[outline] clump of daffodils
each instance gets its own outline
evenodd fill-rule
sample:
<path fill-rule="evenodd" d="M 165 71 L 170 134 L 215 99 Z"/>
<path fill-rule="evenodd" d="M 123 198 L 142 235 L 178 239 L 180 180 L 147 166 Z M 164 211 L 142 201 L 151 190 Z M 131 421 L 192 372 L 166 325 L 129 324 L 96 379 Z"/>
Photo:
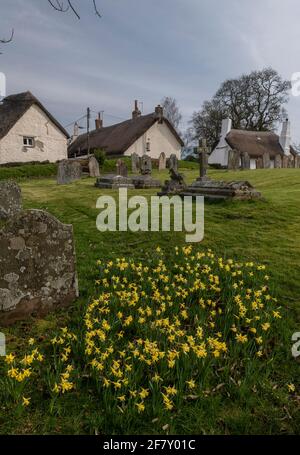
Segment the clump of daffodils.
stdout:
<path fill-rule="evenodd" d="M 65 394 L 80 390 L 80 377 L 89 378 L 89 390 L 93 387 L 98 400 L 102 400 L 104 409 L 118 410 L 123 414 L 139 415 L 148 411 L 157 415 L 162 412 L 170 413 L 178 409 L 183 400 L 203 398 L 213 390 L 218 390 L 221 372 L 224 372 L 223 383 L 237 383 L 230 377 L 240 364 L 241 376 L 245 370 L 246 363 L 260 364 L 267 361 L 270 354 L 270 342 L 276 329 L 276 324 L 282 317 L 277 301 L 269 292 L 269 278 L 266 274 L 265 267 L 252 262 L 242 263 L 218 257 L 210 251 L 202 252 L 191 246 L 177 247 L 167 260 L 159 248 L 143 262 L 121 258 L 105 263 L 98 261 L 97 294 L 88 304 L 77 328 L 72 331 L 65 326 L 42 347 L 32 337 L 28 343 L 28 353 L 19 357 L 12 353 L 8 354 L 5 359 L 6 376 L 4 384 L 7 395 L 23 409 L 32 406 L 38 390 L 51 398 L 51 409 L 55 408 L 56 401 Z M 294 384 L 289 384 L 288 391 L 293 394 Z"/>
<path fill-rule="evenodd" d="M 99 295 L 88 305 L 84 319 L 85 329 L 85 355 L 98 389 L 103 391 L 104 399 L 114 403 L 122 412 L 135 409 L 140 414 L 148 407 L 154 409 L 162 408 L 168 411 L 175 409 L 183 398 L 192 394 L 200 397 L 204 390 L 206 373 L 227 364 L 233 356 L 243 359 L 257 360 L 266 358 L 268 345 L 273 325 L 281 316 L 276 299 L 270 295 L 264 266 L 251 263 L 241 263 L 216 257 L 212 252 L 198 252 L 190 246 L 175 250 L 175 262 L 165 260 L 159 248 L 150 262 L 145 263 L 119 258 L 106 264 L 99 263 L 99 277 L 96 282 L 99 287 Z"/>

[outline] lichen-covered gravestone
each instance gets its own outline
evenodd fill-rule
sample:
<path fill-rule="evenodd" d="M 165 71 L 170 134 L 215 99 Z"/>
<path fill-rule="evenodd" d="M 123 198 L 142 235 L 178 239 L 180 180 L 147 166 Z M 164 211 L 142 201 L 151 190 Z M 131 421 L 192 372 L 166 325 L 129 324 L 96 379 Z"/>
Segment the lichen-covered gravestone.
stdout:
<path fill-rule="evenodd" d="M 162 152 L 159 157 L 158 167 L 159 171 L 165 170 L 166 168 L 166 156 L 164 152 Z"/>
<path fill-rule="evenodd" d="M 265 152 L 263 155 L 262 160 L 263 158 L 263 168 L 265 169 L 269 169 L 271 166 L 270 154 L 269 152 Z"/>
<path fill-rule="evenodd" d="M 60 162 L 58 166 L 57 181 L 58 184 L 68 184 L 74 181 L 81 179 L 82 174 L 82 170 L 81 165 L 78 161 L 66 160 L 64 160 Z"/>
<path fill-rule="evenodd" d="M 250 169 L 250 157 L 248 153 L 246 152 L 245 152 L 241 154 L 241 166 L 242 170 Z"/>
<path fill-rule="evenodd" d="M 147 155 L 143 155 L 141 159 L 141 174 L 144 175 L 151 175 L 152 173 L 152 164 L 151 157 Z"/>
<path fill-rule="evenodd" d="M 0 326 L 10 324 L 23 319 L 31 315 L 42 316 L 60 307 L 64 307 L 72 303 L 78 295 L 75 252 L 72 225 L 64 225 L 49 213 L 39 210 L 27 210 L 20 213 L 7 221 L 0 231 Z"/>
<path fill-rule="evenodd" d="M 90 177 L 100 177 L 100 171 L 99 164 L 97 160 L 93 155 L 89 160 L 88 164 L 89 172 Z"/>
<path fill-rule="evenodd" d="M 22 203 L 21 190 L 19 186 L 15 182 L 11 181 L 0 181 L 0 220 L 9 218 L 20 212 L 22 209 Z"/>
<path fill-rule="evenodd" d="M 136 173 L 139 172 L 140 168 L 140 157 L 135 153 L 133 153 L 131 157 L 132 167 L 132 173 Z"/>
<path fill-rule="evenodd" d="M 229 151 L 228 158 L 228 170 L 238 170 L 240 167 L 240 153 L 236 150 L 233 149 Z"/>
<path fill-rule="evenodd" d="M 176 155 L 175 154 L 171 154 L 169 160 L 169 164 L 168 166 L 170 170 L 174 170 L 176 173 L 178 170 L 178 160 Z"/>
<path fill-rule="evenodd" d="M 277 170 L 278 169 L 282 168 L 282 159 L 280 155 L 278 153 L 275 157 L 275 162 L 274 166 Z"/>
<path fill-rule="evenodd" d="M 119 176 L 126 177 L 127 179 L 128 175 L 128 170 L 127 166 L 123 160 L 119 159 L 117 162 L 116 166 L 117 168 L 117 175 Z"/>

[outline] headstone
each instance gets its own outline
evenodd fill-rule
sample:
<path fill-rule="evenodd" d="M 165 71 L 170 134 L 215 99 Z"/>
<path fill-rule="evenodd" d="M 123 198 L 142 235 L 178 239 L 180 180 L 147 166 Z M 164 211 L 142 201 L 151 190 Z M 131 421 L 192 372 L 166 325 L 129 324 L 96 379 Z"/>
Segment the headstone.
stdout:
<path fill-rule="evenodd" d="M 282 159 L 281 155 L 278 154 L 275 156 L 275 160 L 274 167 L 278 169 L 282 168 Z"/>
<path fill-rule="evenodd" d="M 5 333 L 0 333 L 0 357 L 2 357 L 6 356 L 6 338 L 4 334 Z"/>
<path fill-rule="evenodd" d="M 98 178 L 95 184 L 95 187 L 99 188 L 108 189 L 114 189 L 125 188 L 132 189 L 136 188 L 134 186 L 131 178 L 120 176 L 122 175 L 105 175 L 99 178 Z"/>
<path fill-rule="evenodd" d="M 289 166 L 289 157 L 285 155 L 282 158 L 282 168 L 288 168 Z"/>
<path fill-rule="evenodd" d="M 230 148 L 228 155 L 228 170 L 238 170 L 240 167 L 240 154 L 237 150 L 231 149 Z"/>
<path fill-rule="evenodd" d="M 6 222 L 0 232 L 0 326 L 15 322 L 31 315 L 42 316 L 57 308 L 64 307 L 72 303 L 78 295 L 75 251 L 72 225 L 63 224 L 47 212 L 40 210 L 28 210 L 20 213 Z"/>
<path fill-rule="evenodd" d="M 199 155 L 200 175 L 200 180 L 205 180 L 209 177 L 207 177 L 208 161 L 208 156 L 209 148 L 207 147 L 207 143 L 205 139 L 204 138 L 201 142 L 200 140 L 198 151 Z"/>
<path fill-rule="evenodd" d="M 263 168 L 265 169 L 269 169 L 271 167 L 270 154 L 269 152 L 265 152 L 263 155 L 262 159 L 263 161 Z"/>
<path fill-rule="evenodd" d="M 247 152 L 243 152 L 242 154 L 241 152 L 241 166 L 242 170 L 245 170 L 250 169 L 250 157 L 248 153 Z"/>
<path fill-rule="evenodd" d="M 128 177 L 128 169 L 124 161 L 120 159 L 117 162 L 116 166 L 117 168 L 117 176 Z"/>
<path fill-rule="evenodd" d="M 157 194 L 159 195 L 158 196 L 179 194 L 183 191 L 187 189 L 187 186 L 185 182 L 183 174 L 181 174 L 177 171 L 170 169 L 170 172 L 169 170 L 171 180 L 166 180 L 161 192 Z"/>
<path fill-rule="evenodd" d="M 159 157 L 158 167 L 159 171 L 165 170 L 166 168 L 166 156 L 164 152 L 162 152 Z"/>
<path fill-rule="evenodd" d="M 261 157 L 257 158 L 257 164 L 256 168 L 259 169 L 263 169 L 263 159 L 264 158 Z"/>
<path fill-rule="evenodd" d="M 15 182 L 11 181 L 0 181 L 0 219 L 6 219 L 13 216 L 22 210 L 22 203 L 21 190 L 19 186 Z"/>
<path fill-rule="evenodd" d="M 132 173 L 135 174 L 139 172 L 140 170 L 140 157 L 135 153 L 133 153 L 131 157 L 132 167 Z"/>
<path fill-rule="evenodd" d="M 141 174 L 144 175 L 151 175 L 152 173 L 152 164 L 151 157 L 150 157 L 147 155 L 143 155 L 141 159 Z"/>
<path fill-rule="evenodd" d="M 300 168 L 300 155 L 296 155 L 298 156 L 295 156 L 295 168 Z"/>
<path fill-rule="evenodd" d="M 178 160 L 176 155 L 175 154 L 171 154 L 169 160 L 169 166 L 168 166 L 171 171 L 171 169 L 177 172 L 178 170 Z"/>
<path fill-rule="evenodd" d="M 293 168 L 295 167 L 295 163 L 293 155 L 289 155 L 291 156 L 288 156 L 288 168 Z"/>
<path fill-rule="evenodd" d="M 73 182 L 74 181 L 81 179 L 82 174 L 82 170 L 81 166 L 79 162 L 74 160 L 64 160 L 60 162 L 58 166 L 57 181 L 58 184 L 68 184 Z"/>
<path fill-rule="evenodd" d="M 100 177 L 100 171 L 99 164 L 97 160 L 93 155 L 89 160 L 88 166 L 89 168 L 89 173 L 90 177 Z"/>

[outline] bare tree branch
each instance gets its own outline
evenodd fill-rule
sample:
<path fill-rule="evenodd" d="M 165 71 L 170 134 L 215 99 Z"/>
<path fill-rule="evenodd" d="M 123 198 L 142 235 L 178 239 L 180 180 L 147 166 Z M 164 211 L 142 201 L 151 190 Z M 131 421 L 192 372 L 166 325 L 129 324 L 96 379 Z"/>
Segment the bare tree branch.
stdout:
<path fill-rule="evenodd" d="M 63 0 L 56 0 L 54 3 L 54 0 L 48 0 L 48 3 L 57 11 L 65 13 L 70 10 L 71 10 L 76 17 L 80 20 L 80 15 L 77 10 L 73 4 L 72 0 L 67 0 L 67 5 L 64 5 L 64 4 Z M 100 18 L 102 17 L 98 9 L 97 4 L 97 0 L 93 0 L 93 6 L 95 14 Z"/>
<path fill-rule="evenodd" d="M 5 44 L 9 43 L 13 40 L 14 34 L 14 29 L 12 29 L 10 38 L 8 39 L 0 39 L 0 43 Z"/>

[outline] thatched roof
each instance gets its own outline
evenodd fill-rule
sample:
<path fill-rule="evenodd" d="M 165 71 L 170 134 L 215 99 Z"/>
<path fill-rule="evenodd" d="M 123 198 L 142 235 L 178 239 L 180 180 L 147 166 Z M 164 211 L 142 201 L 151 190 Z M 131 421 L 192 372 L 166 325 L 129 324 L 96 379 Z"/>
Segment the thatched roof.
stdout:
<path fill-rule="evenodd" d="M 62 132 L 68 139 L 69 136 L 67 132 L 59 123 L 47 110 L 40 102 L 31 92 L 27 91 L 22 93 L 17 94 L 6 97 L 0 105 L 0 139 L 6 136 L 10 130 L 16 123 L 27 111 L 32 105 L 37 105 Z"/>
<path fill-rule="evenodd" d="M 107 127 L 101 128 L 90 133 L 90 149 L 97 148 L 105 150 L 108 155 L 118 155 L 122 154 L 152 126 L 160 119 L 156 113 L 142 116 L 132 119 Z M 87 150 L 87 134 L 80 135 L 70 146 L 68 150 L 69 156 L 73 156 L 76 152 L 85 153 Z M 165 117 L 162 122 L 166 123 L 180 144 L 183 146 L 184 144 L 182 140 L 170 122 Z"/>
<path fill-rule="evenodd" d="M 264 153 L 270 153 L 270 157 L 273 158 L 280 153 L 283 157 L 284 153 L 279 141 L 279 136 L 272 132 L 259 132 L 255 131 L 237 130 L 233 129 L 226 135 L 226 140 L 232 149 L 238 150 L 239 152 L 246 153 L 253 157 L 259 157 L 264 155 Z M 295 152 L 294 149 L 291 146 L 291 152 L 294 156 Z"/>

